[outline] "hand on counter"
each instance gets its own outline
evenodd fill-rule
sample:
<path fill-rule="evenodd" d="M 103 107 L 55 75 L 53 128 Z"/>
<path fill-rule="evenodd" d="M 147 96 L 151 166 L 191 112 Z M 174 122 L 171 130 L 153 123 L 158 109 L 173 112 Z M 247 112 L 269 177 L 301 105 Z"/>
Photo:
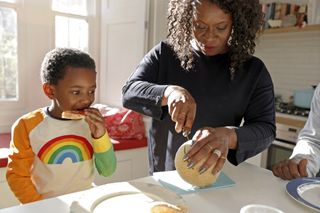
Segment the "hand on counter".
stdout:
<path fill-rule="evenodd" d="M 281 178 L 285 180 L 289 180 L 302 177 L 306 177 L 308 176 L 306 167 L 308 162 L 307 159 L 302 159 L 301 161 L 297 161 L 297 160 L 293 158 L 294 159 L 285 160 L 280 162 L 276 164 L 272 167 L 272 171 L 274 175 Z"/>

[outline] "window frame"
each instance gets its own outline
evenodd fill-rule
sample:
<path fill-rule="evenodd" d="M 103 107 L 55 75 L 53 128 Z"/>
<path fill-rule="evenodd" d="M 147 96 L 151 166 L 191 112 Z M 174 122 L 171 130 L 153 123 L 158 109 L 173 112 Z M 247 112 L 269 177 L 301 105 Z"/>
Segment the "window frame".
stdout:
<path fill-rule="evenodd" d="M 21 80 L 25 78 L 25 73 L 23 73 L 21 68 L 24 64 L 23 60 L 22 53 L 24 47 L 23 42 L 24 27 L 23 27 L 21 22 L 23 14 L 22 13 L 21 6 L 17 0 L 15 3 L 1 2 L 0 3 L 0 7 L 3 7 L 12 9 L 16 11 L 17 15 L 17 68 L 17 75 L 18 77 L 17 82 L 18 86 L 17 91 L 17 99 L 15 100 L 0 100 L 0 116 L 2 115 L 1 111 L 5 110 L 6 109 L 22 109 L 25 104 L 25 96 L 26 96 L 24 88 L 26 84 L 26 82 Z"/>
<path fill-rule="evenodd" d="M 51 7 L 51 0 L 16 0 L 16 3 L 0 2 L 0 6 L 14 9 L 17 14 L 17 55 L 18 59 L 17 63 L 18 75 L 18 96 L 17 100 L 0 100 L 0 133 L 6 132 L 10 131 L 12 124 L 22 115 L 41 107 L 48 106 L 51 102 L 43 93 L 39 74 L 41 63 L 45 54 L 50 50 L 55 48 L 55 14 L 59 15 L 80 18 L 86 20 L 88 24 L 88 52 L 95 60 L 98 71 L 100 63 L 100 54 L 100 11 L 99 6 L 102 0 L 87 0 L 88 16 L 81 16 L 53 11 Z M 39 20 L 39 15 L 44 15 L 43 20 Z M 40 32 L 40 42 L 37 41 L 39 32 Z M 96 99 L 98 98 L 99 90 L 97 90 Z M 35 16 L 33 13 L 39 13 Z"/>
<path fill-rule="evenodd" d="M 88 38 L 87 42 L 88 46 L 88 50 L 89 50 L 90 42 L 89 44 L 90 40 L 89 35 L 90 35 L 89 31 L 89 27 L 90 25 L 88 16 L 84 16 L 72 14 L 65 13 L 54 11 L 53 10 L 54 15 L 53 13 L 54 18 L 54 28 L 56 24 L 55 21 L 56 19 L 55 18 L 58 16 L 68 18 L 81 19 L 87 22 L 88 26 Z M 55 37 L 56 33 L 56 31 L 54 35 Z M 55 44 L 55 41 L 54 42 Z"/>

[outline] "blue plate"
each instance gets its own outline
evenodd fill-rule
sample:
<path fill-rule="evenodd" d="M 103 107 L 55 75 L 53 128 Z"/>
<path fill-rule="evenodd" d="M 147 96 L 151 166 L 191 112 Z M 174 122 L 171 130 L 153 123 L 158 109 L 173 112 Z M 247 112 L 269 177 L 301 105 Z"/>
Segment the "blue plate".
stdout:
<path fill-rule="evenodd" d="M 298 178 L 300 179 L 295 179 L 288 182 L 286 186 L 286 190 L 289 195 L 297 201 L 311 208 L 320 212 L 320 178 Z"/>

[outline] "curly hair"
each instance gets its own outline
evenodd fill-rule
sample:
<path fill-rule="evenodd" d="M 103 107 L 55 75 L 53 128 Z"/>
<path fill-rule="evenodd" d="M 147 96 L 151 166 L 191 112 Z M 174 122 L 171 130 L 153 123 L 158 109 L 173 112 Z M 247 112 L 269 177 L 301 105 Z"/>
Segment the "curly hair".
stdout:
<path fill-rule="evenodd" d="M 255 51 L 255 41 L 257 33 L 262 29 L 263 23 L 263 14 L 258 0 L 170 0 L 168 12 L 168 33 L 167 37 L 169 45 L 172 47 L 178 58 L 183 68 L 188 71 L 194 67 L 194 60 L 192 50 L 191 41 L 194 37 L 193 32 L 193 17 L 196 12 L 196 6 L 203 1 L 208 1 L 220 7 L 225 13 L 231 14 L 232 20 L 232 30 L 228 45 L 230 61 L 229 69 L 232 79 L 234 76 L 235 72 L 243 62 L 247 60 Z"/>
<path fill-rule="evenodd" d="M 57 85 L 59 80 L 63 79 L 65 75 L 65 72 L 68 67 L 81 68 L 87 68 L 95 71 L 96 68 L 94 60 L 86 53 L 77 49 L 67 48 L 57 48 L 52 50 L 46 54 L 41 66 L 41 77 L 42 83 L 48 83 L 53 85 Z"/>

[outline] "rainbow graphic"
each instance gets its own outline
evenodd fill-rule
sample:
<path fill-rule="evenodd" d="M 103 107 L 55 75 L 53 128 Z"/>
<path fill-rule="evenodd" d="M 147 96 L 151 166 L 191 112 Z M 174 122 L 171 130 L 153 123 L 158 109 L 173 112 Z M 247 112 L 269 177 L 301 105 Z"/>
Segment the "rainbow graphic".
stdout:
<path fill-rule="evenodd" d="M 87 160 L 92 159 L 93 153 L 93 149 L 91 145 L 86 138 L 74 135 L 65 135 L 53 139 L 46 143 L 40 150 L 37 155 L 44 163 L 49 164 L 61 164 L 67 159 L 71 159 L 73 163 Z"/>

